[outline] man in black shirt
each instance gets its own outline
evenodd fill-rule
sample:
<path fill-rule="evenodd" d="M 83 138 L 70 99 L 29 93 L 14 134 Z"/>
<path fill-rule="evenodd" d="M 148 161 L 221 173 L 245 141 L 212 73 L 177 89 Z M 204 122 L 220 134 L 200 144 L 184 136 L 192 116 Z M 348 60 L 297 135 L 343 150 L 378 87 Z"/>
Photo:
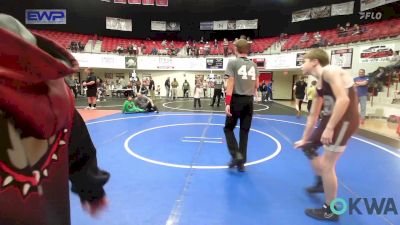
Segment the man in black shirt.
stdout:
<path fill-rule="evenodd" d="M 169 76 L 165 82 L 166 96 L 168 98 L 169 98 L 170 90 L 170 86 L 171 88 L 170 83 L 170 79 Z"/>
<path fill-rule="evenodd" d="M 86 109 L 96 109 L 96 104 L 97 88 L 96 77 L 94 74 L 92 69 L 91 68 L 87 68 L 86 70 L 85 68 L 85 73 L 89 74 L 88 75 L 86 82 L 83 83 L 83 86 L 87 86 L 88 108 L 87 106 Z"/>
<path fill-rule="evenodd" d="M 155 99 L 155 84 L 153 79 L 152 78 L 151 76 L 150 79 L 149 85 L 150 95 L 151 99 Z"/>
<path fill-rule="evenodd" d="M 215 79 L 214 84 L 214 93 L 212 102 L 210 106 L 214 107 L 214 106 L 216 99 L 218 99 L 217 103 L 217 107 L 219 107 L 220 103 L 220 101 L 222 93 L 222 87 L 224 86 L 224 82 L 218 74 L 216 81 Z"/>
<path fill-rule="evenodd" d="M 304 78 L 305 77 L 301 76 L 299 81 L 296 82 L 293 89 L 295 93 L 295 98 L 297 114 L 297 117 L 300 117 L 301 113 L 301 108 L 303 101 L 303 100 L 305 96 L 305 92 L 307 85 L 307 84 L 304 80 Z"/>

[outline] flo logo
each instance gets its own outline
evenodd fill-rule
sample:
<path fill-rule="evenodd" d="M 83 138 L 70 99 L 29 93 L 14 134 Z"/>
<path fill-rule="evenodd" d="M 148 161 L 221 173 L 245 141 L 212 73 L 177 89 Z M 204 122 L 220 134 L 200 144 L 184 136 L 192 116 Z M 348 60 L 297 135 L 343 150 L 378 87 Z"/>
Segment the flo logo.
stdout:
<path fill-rule="evenodd" d="M 366 213 L 369 215 L 385 215 L 389 214 L 398 215 L 398 212 L 393 198 L 383 198 L 379 199 L 375 198 L 367 199 L 369 198 L 349 198 L 348 202 L 344 199 L 340 198 L 336 198 L 331 202 L 330 207 L 331 210 L 334 214 L 341 215 L 348 211 L 350 215 L 356 214 L 363 215 L 361 209 L 365 208 Z M 338 209 L 337 205 L 342 207 Z"/>
<path fill-rule="evenodd" d="M 369 19 L 376 20 L 380 20 L 382 17 L 382 13 L 380 12 L 359 12 L 360 16 L 360 19 L 368 20 Z"/>

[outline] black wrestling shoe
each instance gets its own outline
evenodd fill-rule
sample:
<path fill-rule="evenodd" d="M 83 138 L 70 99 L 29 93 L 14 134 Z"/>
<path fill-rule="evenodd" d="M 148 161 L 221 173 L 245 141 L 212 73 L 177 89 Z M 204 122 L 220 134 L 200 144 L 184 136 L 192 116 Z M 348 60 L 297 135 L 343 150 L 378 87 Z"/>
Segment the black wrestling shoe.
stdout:
<path fill-rule="evenodd" d="M 238 172 L 245 172 L 246 171 L 244 163 L 239 163 L 238 162 L 237 167 Z"/>
<path fill-rule="evenodd" d="M 317 193 L 324 193 L 324 191 L 322 179 L 320 176 L 317 176 L 316 179 L 316 184 L 313 186 L 306 188 L 306 192 L 310 194 Z"/>
<path fill-rule="evenodd" d="M 315 219 L 329 221 L 338 221 L 339 219 L 339 215 L 335 214 L 330 210 L 326 204 L 324 204 L 322 208 L 312 209 L 307 209 L 305 210 L 305 214 Z"/>
<path fill-rule="evenodd" d="M 306 188 L 306 192 L 310 194 L 319 193 L 324 193 L 323 185 L 322 184 L 320 185 L 317 184 L 317 185 L 310 187 Z"/>
<path fill-rule="evenodd" d="M 233 159 L 228 163 L 228 168 L 231 169 L 235 167 L 236 165 L 237 167 L 237 161 Z"/>

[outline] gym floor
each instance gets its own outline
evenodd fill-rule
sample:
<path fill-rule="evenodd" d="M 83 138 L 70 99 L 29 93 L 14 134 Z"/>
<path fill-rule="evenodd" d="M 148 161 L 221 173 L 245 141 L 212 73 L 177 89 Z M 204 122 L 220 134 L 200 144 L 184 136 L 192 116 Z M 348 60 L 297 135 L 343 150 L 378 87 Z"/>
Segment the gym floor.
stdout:
<path fill-rule="evenodd" d="M 109 99 L 98 104 L 97 110 L 79 110 L 86 120 L 91 136 L 96 147 L 100 167 L 110 172 L 112 176 L 106 188 L 109 205 L 107 210 L 97 218 L 91 218 L 80 209 L 79 199 L 71 194 L 72 225 L 88 224 L 121 225 L 137 224 L 162 225 L 196 225 L 291 224 L 306 225 L 327 223 L 313 220 L 304 214 L 304 209 L 319 207 L 324 203 L 323 194 L 307 195 L 303 189 L 314 183 L 314 176 L 308 161 L 301 151 L 293 149 L 293 142 L 301 138 L 306 120 L 305 116 L 296 119 L 294 108 L 278 103 L 256 104 L 248 147 L 248 161 L 245 174 L 225 168 L 229 157 L 222 128 L 225 120 L 223 103 L 220 107 L 210 107 L 210 99 L 202 99 L 202 108 L 194 112 L 192 99 L 179 99 L 175 101 L 167 99 L 159 99 L 154 102 L 160 109 L 160 113 L 120 114 L 123 99 Z M 400 178 L 400 157 L 399 140 L 372 134 L 361 129 L 350 141 L 347 150 L 336 166 L 339 180 L 339 197 L 347 200 L 351 198 L 377 198 L 379 203 L 382 198 L 393 198 L 396 203 L 400 203 Z M 400 217 L 390 212 L 385 215 L 368 215 L 364 204 L 360 202 L 359 207 L 363 215 L 344 213 L 337 224 L 356 224 L 369 225 L 386 224 L 395 225 L 400 224 Z M 77 98 L 77 108 L 85 108 L 86 98 Z"/>

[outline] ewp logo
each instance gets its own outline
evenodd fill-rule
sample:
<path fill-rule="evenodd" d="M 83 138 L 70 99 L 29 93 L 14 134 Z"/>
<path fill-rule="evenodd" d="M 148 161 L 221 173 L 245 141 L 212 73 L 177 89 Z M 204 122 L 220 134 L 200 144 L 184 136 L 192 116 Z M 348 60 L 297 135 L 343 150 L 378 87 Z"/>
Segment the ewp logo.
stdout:
<path fill-rule="evenodd" d="M 66 10 L 58 9 L 28 9 L 25 11 L 26 19 L 25 23 L 28 24 L 66 24 Z"/>
<path fill-rule="evenodd" d="M 348 211 L 350 215 L 356 214 L 363 215 L 359 207 L 358 203 L 364 203 L 365 208 L 368 215 L 382 215 L 380 214 L 386 215 L 390 213 L 394 215 L 399 215 L 393 198 L 381 198 L 379 204 L 376 198 L 367 199 L 369 198 L 349 198 L 348 202 L 341 198 L 336 198 L 331 202 L 330 207 L 331 210 L 334 214 L 341 215 Z M 341 205 L 341 209 L 336 208 L 337 203 Z"/>

